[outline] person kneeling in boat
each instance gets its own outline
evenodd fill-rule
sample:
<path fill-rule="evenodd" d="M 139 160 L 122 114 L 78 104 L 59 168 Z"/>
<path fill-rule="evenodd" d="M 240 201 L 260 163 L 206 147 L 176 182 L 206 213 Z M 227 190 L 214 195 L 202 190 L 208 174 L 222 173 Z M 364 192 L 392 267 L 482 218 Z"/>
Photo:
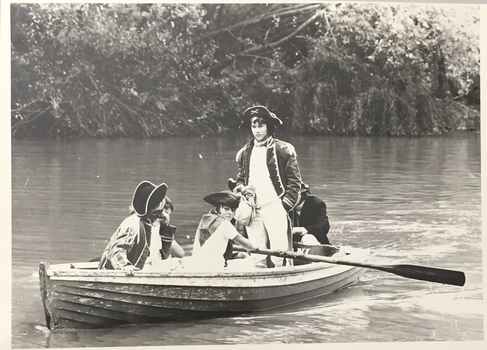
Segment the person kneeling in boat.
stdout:
<path fill-rule="evenodd" d="M 150 241 L 152 228 L 159 225 L 163 220 L 167 222 L 167 215 L 163 212 L 166 201 L 165 198 L 168 186 L 164 183 L 157 186 L 148 181 L 143 181 L 135 189 L 131 205 L 134 209 L 134 213 L 125 219 L 118 228 L 111 238 L 101 257 L 98 269 L 111 269 L 122 270 L 128 275 L 133 275 L 133 271 L 142 269 L 150 252 Z"/>
<path fill-rule="evenodd" d="M 327 236 L 330 228 L 329 220 L 327 214 L 326 205 L 324 201 L 317 197 L 310 194 L 310 186 L 302 182 L 300 192 L 300 200 L 290 213 L 293 224 L 293 241 L 308 245 L 316 245 L 325 244 L 330 245 L 330 242 Z"/>
<path fill-rule="evenodd" d="M 332 246 L 327 236 L 330 226 L 325 202 L 319 198 L 310 194 L 310 186 L 302 182 L 300 192 L 300 200 L 294 209 L 290 212 L 290 216 L 293 223 L 293 241 L 309 247 L 296 247 L 296 250 L 306 253 L 325 256 L 332 256 L 337 257 L 345 254 L 339 251 L 339 247 Z M 302 264 L 302 261 L 295 261 L 296 264 Z"/>
<path fill-rule="evenodd" d="M 200 221 L 196 232 L 192 255 L 185 267 L 192 270 L 207 271 L 223 270 L 228 264 L 232 255 L 232 240 L 249 251 L 258 249 L 252 242 L 240 234 L 231 222 L 239 205 L 239 198 L 230 191 L 223 191 L 204 196 L 204 201 L 214 206 L 209 213 L 203 215 Z M 253 267 L 253 263 L 249 262 L 249 268 Z M 230 264 L 235 261 L 247 259 L 234 259 Z"/>

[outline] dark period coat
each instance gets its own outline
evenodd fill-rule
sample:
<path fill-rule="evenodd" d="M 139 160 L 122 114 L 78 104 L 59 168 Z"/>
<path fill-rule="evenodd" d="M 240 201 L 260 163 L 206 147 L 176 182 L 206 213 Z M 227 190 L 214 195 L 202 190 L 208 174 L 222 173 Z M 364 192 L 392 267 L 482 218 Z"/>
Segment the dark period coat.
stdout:
<path fill-rule="evenodd" d="M 277 194 L 281 200 L 286 211 L 291 210 L 297 203 L 300 196 L 301 176 L 297 160 L 297 156 L 294 147 L 288 143 L 277 139 L 273 139 L 266 145 L 266 153 L 267 165 L 272 182 Z M 236 158 L 238 165 L 237 185 L 242 184 L 248 186 L 250 158 L 254 145 L 254 141 L 252 138 L 237 154 Z"/>
<path fill-rule="evenodd" d="M 297 214 L 293 211 L 292 215 L 293 217 L 293 223 L 295 227 L 303 227 L 311 234 L 316 237 L 319 242 L 323 244 L 330 244 L 329 240 L 327 236 L 330 226 L 324 201 L 317 197 L 316 196 L 308 195 L 301 210 L 301 215 L 297 219 Z"/>

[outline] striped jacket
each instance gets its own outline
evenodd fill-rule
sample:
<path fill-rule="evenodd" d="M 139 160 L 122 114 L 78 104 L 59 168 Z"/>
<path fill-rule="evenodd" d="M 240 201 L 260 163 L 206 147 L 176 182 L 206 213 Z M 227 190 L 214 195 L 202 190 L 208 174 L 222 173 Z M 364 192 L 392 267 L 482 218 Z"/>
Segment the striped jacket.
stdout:
<path fill-rule="evenodd" d="M 286 211 L 290 211 L 298 202 L 300 197 L 301 177 L 300 171 L 297 160 L 297 155 L 294 148 L 291 144 L 271 137 L 266 142 L 266 155 L 267 165 L 272 182 L 278 196 L 281 200 Z M 250 160 L 251 155 L 254 145 L 254 139 L 252 139 L 237 153 L 236 158 L 238 164 L 237 187 L 239 184 L 248 185 Z"/>
<path fill-rule="evenodd" d="M 149 247 L 150 247 L 151 227 L 145 225 L 140 218 L 136 214 L 132 214 L 123 221 L 111 238 L 106 248 L 103 253 L 97 269 L 120 269 L 126 265 L 133 265 L 138 268 L 142 269 L 150 252 Z"/>

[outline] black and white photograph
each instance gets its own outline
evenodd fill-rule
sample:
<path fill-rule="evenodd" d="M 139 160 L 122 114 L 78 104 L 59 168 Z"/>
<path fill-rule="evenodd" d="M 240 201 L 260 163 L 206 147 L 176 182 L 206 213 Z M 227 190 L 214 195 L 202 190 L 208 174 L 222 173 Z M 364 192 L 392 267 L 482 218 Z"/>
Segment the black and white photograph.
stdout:
<path fill-rule="evenodd" d="M 484 349 L 485 312 L 483 266 L 481 163 L 481 38 L 487 27 L 481 20 L 486 7 L 481 3 L 389 2 L 154 2 L 12 1 L 1 4 L 2 104 L 5 110 L 3 143 L 4 183 L 4 257 L 5 349 L 137 348 L 259 346 L 321 349 L 325 346 L 433 348 Z"/>

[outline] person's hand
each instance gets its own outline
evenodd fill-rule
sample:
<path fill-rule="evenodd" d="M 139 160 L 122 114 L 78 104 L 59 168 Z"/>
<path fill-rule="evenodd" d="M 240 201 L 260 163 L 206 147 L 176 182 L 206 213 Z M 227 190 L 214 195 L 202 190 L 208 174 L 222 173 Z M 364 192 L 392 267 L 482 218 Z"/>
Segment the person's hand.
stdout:
<path fill-rule="evenodd" d="M 252 186 L 248 186 L 242 189 L 242 193 L 245 198 L 249 203 L 254 204 L 255 204 L 255 190 Z"/>
<path fill-rule="evenodd" d="M 161 215 L 160 222 L 161 225 L 169 225 L 170 219 L 170 215 L 167 213 L 163 211 Z"/>
<path fill-rule="evenodd" d="M 292 232 L 294 237 L 294 235 L 296 235 L 301 236 L 308 233 L 307 229 L 303 227 L 293 227 Z"/>
<path fill-rule="evenodd" d="M 303 227 L 293 227 L 292 230 L 292 238 L 293 242 L 301 242 L 304 235 L 308 233 L 308 231 Z"/>
<path fill-rule="evenodd" d="M 236 186 L 233 190 L 233 192 L 237 193 L 242 191 L 245 186 L 242 184 L 240 184 Z"/>
<path fill-rule="evenodd" d="M 234 257 L 233 255 L 233 259 L 244 259 L 249 257 L 251 255 L 245 252 L 238 252 Z"/>
<path fill-rule="evenodd" d="M 234 194 L 238 199 L 240 201 L 245 199 L 245 198 L 242 193 L 243 192 L 235 192 Z"/>
<path fill-rule="evenodd" d="M 127 276 L 133 276 L 135 271 L 140 270 L 134 266 L 130 264 L 122 267 L 122 271 L 124 271 Z"/>
<path fill-rule="evenodd" d="M 301 240 L 301 236 L 302 238 L 301 232 L 295 232 L 293 228 L 292 236 L 293 242 L 300 242 Z"/>

